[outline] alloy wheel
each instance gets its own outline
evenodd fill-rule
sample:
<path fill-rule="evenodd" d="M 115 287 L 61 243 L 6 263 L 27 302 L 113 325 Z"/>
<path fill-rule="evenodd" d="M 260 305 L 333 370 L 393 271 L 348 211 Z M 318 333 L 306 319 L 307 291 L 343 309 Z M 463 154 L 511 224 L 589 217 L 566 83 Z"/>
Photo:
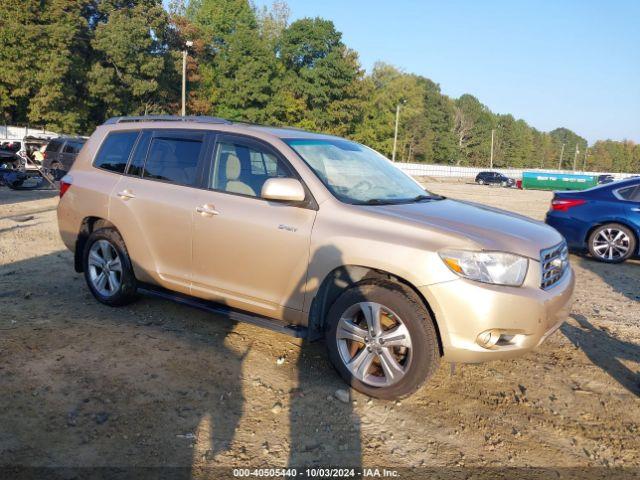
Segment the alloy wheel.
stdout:
<path fill-rule="evenodd" d="M 341 316 L 336 331 L 336 339 L 341 360 L 355 378 L 368 385 L 378 387 L 386 387 L 394 384 L 401 380 L 409 369 L 412 357 L 412 343 L 409 331 L 398 315 L 385 306 L 375 302 L 360 302 L 349 307 Z"/>
<path fill-rule="evenodd" d="M 593 237 L 592 244 L 592 248 L 595 255 L 604 260 L 617 260 L 627 255 L 630 247 L 630 238 L 625 232 L 616 228 L 603 228 Z"/>
<path fill-rule="evenodd" d="M 105 297 L 109 297 L 115 294 L 120 288 L 122 280 L 122 264 L 117 251 L 107 240 L 98 240 L 91 246 L 88 258 L 89 276 L 93 286 L 99 294 Z"/>

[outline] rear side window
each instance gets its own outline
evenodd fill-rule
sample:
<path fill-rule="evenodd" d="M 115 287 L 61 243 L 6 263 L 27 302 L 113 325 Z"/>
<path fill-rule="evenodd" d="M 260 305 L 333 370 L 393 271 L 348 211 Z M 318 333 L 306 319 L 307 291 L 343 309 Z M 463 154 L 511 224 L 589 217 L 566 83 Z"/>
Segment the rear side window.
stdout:
<path fill-rule="evenodd" d="M 198 163 L 203 144 L 202 138 L 189 136 L 179 137 L 167 136 L 169 137 L 155 137 L 151 139 L 146 162 L 144 168 L 143 177 L 192 187 L 196 182 Z"/>
<path fill-rule="evenodd" d="M 57 152 L 59 151 L 62 144 L 63 143 L 57 140 L 53 140 L 48 143 L 46 150 L 46 152 Z"/>
<path fill-rule="evenodd" d="M 118 132 L 110 133 L 104 141 L 94 161 L 94 166 L 103 169 L 119 173 L 124 173 L 132 148 L 138 135 L 137 131 L 132 132 Z"/>
<path fill-rule="evenodd" d="M 640 201 L 640 186 L 633 186 L 625 188 L 619 189 L 617 192 L 619 196 L 625 200 L 632 201 Z"/>

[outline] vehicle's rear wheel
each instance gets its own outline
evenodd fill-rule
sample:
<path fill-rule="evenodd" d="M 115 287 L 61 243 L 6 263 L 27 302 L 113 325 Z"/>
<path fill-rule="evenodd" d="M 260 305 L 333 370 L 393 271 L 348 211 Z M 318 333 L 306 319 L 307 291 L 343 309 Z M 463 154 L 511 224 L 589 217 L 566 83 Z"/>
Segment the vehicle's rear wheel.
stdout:
<path fill-rule="evenodd" d="M 51 164 L 50 175 L 57 181 L 61 179 L 65 174 L 62 164 L 56 161 Z"/>
<path fill-rule="evenodd" d="M 366 280 L 355 285 L 344 292 L 329 310 L 326 338 L 330 360 L 343 378 L 355 389 L 370 396 L 385 399 L 402 398 L 415 392 L 433 375 L 439 365 L 440 354 L 435 326 L 428 311 L 414 292 L 390 281 Z"/>
<path fill-rule="evenodd" d="M 478 180 L 478 182 L 476 182 L 480 185 L 484 185 L 485 184 L 484 180 Z"/>
<path fill-rule="evenodd" d="M 83 256 L 83 263 L 85 280 L 95 298 L 102 303 L 112 306 L 120 306 L 128 304 L 137 299 L 136 288 L 136 281 L 131 262 L 124 243 L 120 235 L 116 230 L 109 228 L 103 228 L 95 231 L 90 235 L 85 245 Z"/>
<path fill-rule="evenodd" d="M 630 229 L 623 225 L 615 223 L 610 223 L 597 227 L 590 235 L 588 241 L 588 248 L 591 255 L 598 260 L 607 263 L 621 263 L 633 256 L 637 249 L 636 239 L 633 233 Z"/>

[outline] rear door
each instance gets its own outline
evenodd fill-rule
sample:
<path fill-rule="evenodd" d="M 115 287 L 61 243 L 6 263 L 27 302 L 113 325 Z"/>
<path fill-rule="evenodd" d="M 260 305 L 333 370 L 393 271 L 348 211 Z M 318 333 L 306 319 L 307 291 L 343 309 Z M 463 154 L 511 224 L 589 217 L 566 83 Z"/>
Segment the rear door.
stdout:
<path fill-rule="evenodd" d="M 197 201 L 195 186 L 199 183 L 201 163 L 204 154 L 207 135 L 205 131 L 175 130 L 159 130 L 144 130 L 139 138 L 126 175 L 122 177 L 114 191 L 111 202 L 111 213 L 122 233 L 134 264 L 134 269 L 138 279 L 156 284 L 184 293 L 190 293 L 191 271 L 191 233 L 193 212 Z"/>
<path fill-rule="evenodd" d="M 640 185 L 619 189 L 617 192 L 617 197 L 623 200 L 621 203 L 624 210 L 624 213 L 630 224 L 635 229 L 636 237 L 640 236 Z"/>
<path fill-rule="evenodd" d="M 196 193 L 197 201 L 191 205 L 192 211 L 200 210 L 194 216 L 193 251 L 193 295 L 220 302 L 256 313 L 297 323 L 303 306 L 311 231 L 317 211 L 307 203 L 291 204 L 263 200 L 260 196 L 262 187 L 268 178 L 281 177 L 296 177 L 295 171 L 271 145 L 241 136 L 219 135 L 204 179 L 203 188 Z"/>

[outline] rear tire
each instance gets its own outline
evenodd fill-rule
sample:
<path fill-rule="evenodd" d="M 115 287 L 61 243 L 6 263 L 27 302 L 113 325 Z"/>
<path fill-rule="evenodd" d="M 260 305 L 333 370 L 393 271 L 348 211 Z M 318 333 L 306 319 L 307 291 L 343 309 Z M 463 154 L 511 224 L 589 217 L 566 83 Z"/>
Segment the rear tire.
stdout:
<path fill-rule="evenodd" d="M 365 280 L 344 291 L 330 309 L 327 320 L 326 341 L 330 360 L 344 380 L 355 389 L 369 396 L 384 399 L 397 399 L 411 395 L 421 387 L 437 370 L 441 358 L 434 321 L 418 296 L 412 291 L 398 284 L 384 280 Z M 373 319 L 378 318 L 377 327 Z"/>
<path fill-rule="evenodd" d="M 83 255 L 83 267 L 85 279 L 90 290 L 96 299 L 102 303 L 111 306 L 121 306 L 129 304 L 137 299 L 137 283 L 126 247 L 122 238 L 115 229 L 107 228 L 102 228 L 91 233 L 85 244 Z"/>
<path fill-rule="evenodd" d="M 622 263 L 636 254 L 637 250 L 637 241 L 635 235 L 630 229 L 623 225 L 615 223 L 608 223 L 598 227 L 589 235 L 588 242 L 588 249 L 592 257 L 599 261 L 607 263 Z"/>

